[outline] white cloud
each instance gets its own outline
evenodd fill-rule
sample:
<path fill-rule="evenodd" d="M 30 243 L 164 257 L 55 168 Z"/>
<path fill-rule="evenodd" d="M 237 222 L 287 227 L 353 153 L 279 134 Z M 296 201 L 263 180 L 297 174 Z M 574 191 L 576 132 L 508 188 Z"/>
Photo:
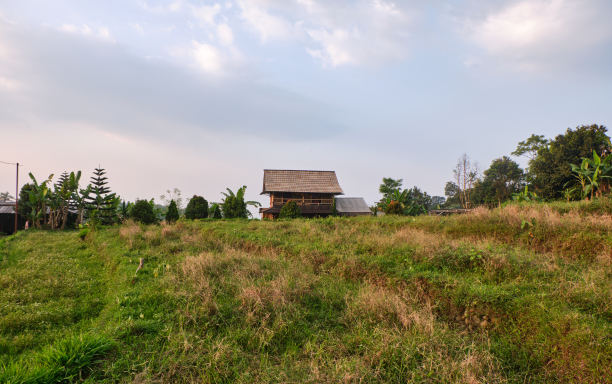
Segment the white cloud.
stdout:
<path fill-rule="evenodd" d="M 266 42 L 270 40 L 283 40 L 292 38 L 294 34 L 292 25 L 286 19 L 272 14 L 266 9 L 269 2 L 265 1 L 258 1 L 249 0 L 245 1 L 239 1 L 239 5 L 241 9 L 241 16 L 248 26 L 255 30 L 262 42 Z"/>
<path fill-rule="evenodd" d="M 326 66 L 335 67 L 345 65 L 377 64 L 383 62 L 403 59 L 408 53 L 409 33 L 414 25 L 414 11 L 406 6 L 383 0 L 338 1 L 334 2 L 309 0 L 252 0 L 239 2 L 242 18 L 251 29 L 255 30 L 263 43 L 275 40 L 296 40 L 303 44 L 307 52 Z"/>
<path fill-rule="evenodd" d="M 221 44 L 225 46 L 230 46 L 234 43 L 234 38 L 232 30 L 227 24 L 223 23 L 217 25 L 217 33 L 218 39 L 220 43 Z"/>
<path fill-rule="evenodd" d="M 213 5 L 195 6 L 192 7 L 192 13 L 194 17 L 203 23 L 209 25 L 215 25 L 215 19 L 221 10 L 221 6 L 217 3 Z"/>
<path fill-rule="evenodd" d="M 206 72 L 213 74 L 221 74 L 224 67 L 224 60 L 222 55 L 218 48 L 210 44 L 198 42 L 194 40 L 192 43 L 192 50 L 191 52 L 195 61 L 199 66 L 202 69 Z"/>
<path fill-rule="evenodd" d="M 489 13 L 485 17 L 476 20 L 470 19 L 465 21 L 469 38 L 489 55 L 521 69 L 533 70 L 566 64 L 579 59 L 579 56 L 592 49 L 603 44 L 612 42 L 612 29 L 609 25 L 609 16 L 612 9 L 609 2 L 602 1 L 564 0 L 525 0 L 512 3 Z"/>
<path fill-rule="evenodd" d="M 77 26 L 72 24 L 63 24 L 59 29 L 64 32 L 78 34 L 89 37 L 93 37 L 108 41 L 114 41 L 111 36 L 109 29 L 107 27 L 103 27 L 93 28 L 86 24 L 82 24 L 81 26 Z"/>
<path fill-rule="evenodd" d="M 167 3 L 160 5 L 153 5 L 149 2 L 145 0 L 141 0 L 137 2 L 141 8 L 149 12 L 154 13 L 163 13 L 176 12 L 180 11 L 183 7 L 183 0 L 177 0 Z"/>

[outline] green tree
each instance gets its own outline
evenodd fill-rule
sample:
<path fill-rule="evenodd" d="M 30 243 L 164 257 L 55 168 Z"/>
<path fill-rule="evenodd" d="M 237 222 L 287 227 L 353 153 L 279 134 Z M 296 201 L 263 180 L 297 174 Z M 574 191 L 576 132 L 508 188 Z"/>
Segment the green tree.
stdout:
<path fill-rule="evenodd" d="M 132 218 L 137 221 L 141 222 L 145 224 L 152 224 L 157 222 L 157 216 L 154 211 L 153 206 L 154 205 L 153 201 L 141 200 L 136 200 L 132 209 Z"/>
<path fill-rule="evenodd" d="M 122 201 L 118 209 L 120 218 L 123 221 L 131 217 L 132 212 L 134 205 L 134 203 L 125 201 Z"/>
<path fill-rule="evenodd" d="M 31 217 L 32 206 L 29 199 L 29 194 L 34 188 L 33 184 L 29 183 L 25 183 L 22 187 L 19 194 L 19 205 L 18 203 L 19 214 L 24 217 L 29 218 Z"/>
<path fill-rule="evenodd" d="M 383 195 L 381 201 L 387 200 L 395 191 L 400 191 L 403 181 L 402 179 L 396 179 L 383 177 L 383 181 L 379 188 L 379 192 Z"/>
<path fill-rule="evenodd" d="M 493 160 L 489 168 L 485 170 L 483 179 L 475 185 L 474 200 L 476 202 L 489 203 L 487 204 L 495 203 L 500 204 L 505 201 L 510 199 L 514 193 L 518 193 L 524 185 L 524 172 L 519 165 L 507 156 L 502 156 L 504 157 Z"/>
<path fill-rule="evenodd" d="M 76 209 L 76 201 L 78 198 L 74 195 L 79 193 L 78 192 L 81 175 L 81 171 L 69 173 L 63 172 L 55 186 L 53 197 L 54 206 L 52 212 L 51 227 L 55 228 L 59 227 L 64 230 L 69 220 L 69 209 Z"/>
<path fill-rule="evenodd" d="M 179 214 L 177 204 L 174 200 L 171 200 L 166 213 L 165 218 L 167 222 L 171 223 L 177 221 L 179 218 Z"/>
<path fill-rule="evenodd" d="M 189 201 L 185 210 L 185 218 L 193 220 L 196 219 L 202 219 L 208 217 L 208 201 L 201 196 L 194 195 Z"/>
<path fill-rule="evenodd" d="M 445 207 L 453 208 L 457 208 L 461 207 L 461 203 L 459 195 L 460 193 L 460 189 L 456 183 L 452 181 L 448 181 L 445 186 L 445 190 L 444 190 L 446 198 Z"/>
<path fill-rule="evenodd" d="M 279 214 L 279 218 L 289 218 L 289 219 L 302 217 L 301 216 L 301 210 L 297 203 L 294 201 L 289 201 L 289 202 L 283 205 L 281 209 Z"/>
<path fill-rule="evenodd" d="M 209 217 L 215 219 L 221 219 L 222 217 L 222 212 L 219 204 L 217 203 L 213 203 L 209 208 Z"/>
<path fill-rule="evenodd" d="M 104 168 L 96 168 L 91 179 L 91 185 L 90 194 L 85 198 L 86 204 L 87 214 L 90 220 L 93 220 L 104 225 L 110 225 L 118 222 L 118 208 L 120 200 L 114 192 L 113 194 L 108 186 L 108 178 L 105 176 L 106 172 Z"/>
<path fill-rule="evenodd" d="M 528 177 L 538 194 L 544 198 L 549 199 L 563 198 L 565 188 L 580 187 L 572 172 L 571 164 L 580 163 L 582 158 L 591 157 L 593 150 L 597 153 L 609 153 L 612 148 L 610 140 L 606 133 L 606 127 L 598 125 L 579 126 L 575 129 L 569 129 L 563 134 L 557 136 L 546 145 L 539 148 L 535 157 L 529 162 Z"/>
<path fill-rule="evenodd" d="M 228 188 L 226 189 L 228 193 L 221 193 L 225 196 L 222 205 L 222 209 L 224 218 L 247 218 L 251 216 L 251 214 L 248 209 L 248 206 L 258 207 L 262 205 L 256 201 L 245 201 L 244 197 L 246 189 L 246 186 L 242 186 L 235 193 Z"/>
<path fill-rule="evenodd" d="M 378 204 L 384 212 L 388 214 L 396 214 L 414 216 L 426 213 L 433 205 L 431 197 L 427 193 L 423 192 L 417 187 L 413 187 L 412 189 L 396 190 L 382 202 Z"/>
<path fill-rule="evenodd" d="M 517 156 L 527 156 L 531 161 L 535 158 L 539 150 L 546 148 L 550 142 L 541 135 L 532 134 L 529 138 L 525 140 L 518 143 L 516 150 L 511 153 L 512 155 Z"/>

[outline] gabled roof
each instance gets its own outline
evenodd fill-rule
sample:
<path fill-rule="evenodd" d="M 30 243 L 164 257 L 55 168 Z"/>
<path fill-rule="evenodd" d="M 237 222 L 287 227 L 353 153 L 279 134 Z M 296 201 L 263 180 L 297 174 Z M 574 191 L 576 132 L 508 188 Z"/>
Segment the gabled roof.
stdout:
<path fill-rule="evenodd" d="M 272 170 L 266 169 L 264 172 L 263 189 L 262 194 L 276 192 L 320 193 L 343 194 L 334 171 L 293 170 Z"/>
<path fill-rule="evenodd" d="M 336 205 L 336 210 L 340 213 L 371 213 L 370 209 L 364 199 L 360 197 L 339 197 L 335 199 Z"/>

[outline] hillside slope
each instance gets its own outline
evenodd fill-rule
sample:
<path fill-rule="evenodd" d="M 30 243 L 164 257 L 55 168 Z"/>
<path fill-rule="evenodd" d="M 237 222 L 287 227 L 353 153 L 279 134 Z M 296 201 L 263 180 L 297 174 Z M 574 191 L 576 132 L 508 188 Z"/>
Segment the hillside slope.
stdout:
<path fill-rule="evenodd" d="M 229 382 L 256 383 L 279 382 L 389 382 L 482 383 L 606 382 L 612 375 L 612 217 L 585 212 L 556 210 L 548 207 L 512 207 L 452 217 L 322 219 L 267 222 L 253 221 L 226 221 L 180 222 L 171 226 L 140 226 L 133 223 L 92 232 L 82 241 L 76 232 L 25 232 L 0 240 L 0 382 L 84 381 L 89 382 Z M 142 257 L 145 266 L 134 274 Z"/>

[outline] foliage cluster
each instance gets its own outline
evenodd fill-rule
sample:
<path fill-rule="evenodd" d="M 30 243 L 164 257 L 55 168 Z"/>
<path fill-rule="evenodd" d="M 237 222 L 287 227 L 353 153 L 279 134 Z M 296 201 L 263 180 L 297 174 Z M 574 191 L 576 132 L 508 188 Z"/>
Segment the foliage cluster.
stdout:
<path fill-rule="evenodd" d="M 208 204 L 207 200 L 200 196 L 194 195 L 190 200 L 185 210 L 185 218 L 192 220 L 199 219 L 203 219 L 208 217 Z"/>
<path fill-rule="evenodd" d="M 279 218 L 285 218 L 289 219 L 302 217 L 301 216 L 301 210 L 297 203 L 294 201 L 289 201 L 289 202 L 283 205 L 281 209 L 279 214 Z"/>
<path fill-rule="evenodd" d="M 591 125 L 569 129 L 563 134 L 557 136 L 553 139 L 547 139 L 541 135 L 533 135 L 519 143 L 512 156 L 526 156 L 529 160 L 527 170 L 523 171 L 516 162 L 506 156 L 494 160 L 481 177 L 476 168 L 466 159 L 466 155 L 459 159 L 458 167 L 454 172 L 456 177 L 462 164 L 470 165 L 466 172 L 459 174 L 469 174 L 473 182 L 464 187 L 457 180 L 448 182 L 445 188 L 446 206 L 469 208 L 479 205 L 495 206 L 511 199 L 522 201 L 533 200 L 551 200 L 563 198 L 567 201 L 581 199 L 598 197 L 610 193 L 610 180 L 612 176 L 612 146 L 605 126 Z"/>
<path fill-rule="evenodd" d="M 56 183 L 52 186 L 53 174 L 40 183 L 31 172 L 29 175 L 31 182 L 24 185 L 21 189 L 19 197 L 19 206 L 20 214 L 28 220 L 34 228 L 64 229 L 71 226 L 77 226 L 88 220 L 95 224 L 102 224 L 107 225 L 117 223 L 119 219 L 118 209 L 120 200 L 115 194 L 110 191 L 104 169 L 97 167 L 89 185 L 82 189 L 80 187 L 81 171 L 66 173 L 62 173 Z"/>
<path fill-rule="evenodd" d="M 135 220 L 144 224 L 152 224 L 157 222 L 157 216 L 155 213 L 153 200 L 148 201 L 146 200 L 136 200 L 133 207 L 131 211 L 131 217 Z"/>
<path fill-rule="evenodd" d="M 251 216 L 248 206 L 258 207 L 262 204 L 256 201 L 244 201 L 246 186 L 242 186 L 235 193 L 228 188 L 223 194 L 224 198 L 221 208 L 223 213 L 223 218 L 247 218 Z"/>
<path fill-rule="evenodd" d="M 422 191 L 416 186 L 410 189 L 402 189 L 403 179 L 383 178 L 383 182 L 379 188 L 379 192 L 383 195 L 378 205 L 378 209 L 388 214 L 392 214 L 414 216 L 426 213 L 430 210 L 435 208 L 444 203 L 444 198 L 436 196 L 432 197 Z"/>

